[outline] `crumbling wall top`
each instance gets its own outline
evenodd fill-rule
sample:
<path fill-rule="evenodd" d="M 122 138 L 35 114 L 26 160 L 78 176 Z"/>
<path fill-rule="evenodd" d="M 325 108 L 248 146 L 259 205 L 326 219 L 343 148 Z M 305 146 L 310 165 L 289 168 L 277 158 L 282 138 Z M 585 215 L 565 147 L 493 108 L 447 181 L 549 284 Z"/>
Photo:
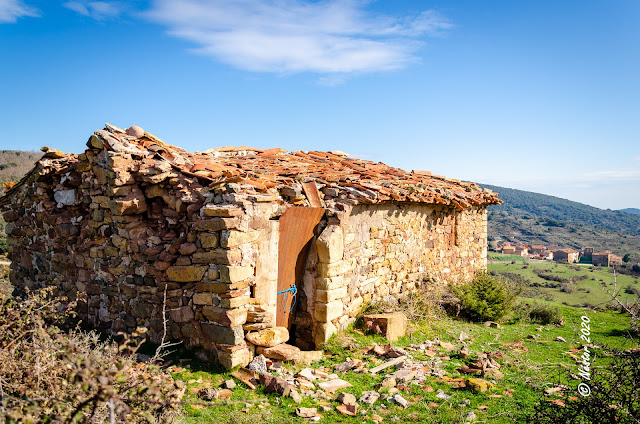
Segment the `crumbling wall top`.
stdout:
<path fill-rule="evenodd" d="M 265 150 L 248 147 L 220 147 L 201 152 L 191 153 L 165 142 L 136 126 L 123 130 L 107 123 L 105 129 L 96 131 L 87 142 L 88 148 L 122 153 L 145 163 L 152 161 L 155 167 L 161 162 L 188 176 L 195 177 L 209 187 L 214 188 L 232 184 L 232 192 L 254 195 L 256 201 L 281 200 L 290 205 L 321 207 L 341 211 L 348 205 L 390 202 L 411 202 L 451 206 L 462 210 L 477 206 L 484 206 L 501 203 L 496 194 L 475 184 L 435 175 L 425 171 L 406 171 L 383 164 L 354 158 L 342 152 L 296 151 L 289 152 L 279 148 Z M 51 160 L 56 161 L 61 168 L 65 162 L 75 161 L 75 155 L 65 155 L 50 148 L 38 165 L 51 171 Z M 11 196 L 11 189 L 0 202 Z"/>

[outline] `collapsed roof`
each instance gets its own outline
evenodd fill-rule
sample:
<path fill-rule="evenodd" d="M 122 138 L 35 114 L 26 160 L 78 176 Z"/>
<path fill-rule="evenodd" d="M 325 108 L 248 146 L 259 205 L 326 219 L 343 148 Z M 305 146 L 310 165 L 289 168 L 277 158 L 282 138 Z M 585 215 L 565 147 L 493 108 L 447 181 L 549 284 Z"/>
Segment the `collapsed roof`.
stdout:
<path fill-rule="evenodd" d="M 243 146 L 214 148 L 203 152 L 189 153 L 178 147 L 169 144 L 133 125 L 125 131 L 107 123 L 105 129 L 96 131 L 87 142 L 88 148 L 97 148 L 131 155 L 132 159 L 150 159 L 167 163 L 187 176 L 197 177 L 205 185 L 213 187 L 231 183 L 237 183 L 244 191 L 269 194 L 285 193 L 296 204 L 309 204 L 313 206 L 323 206 L 317 188 L 322 188 L 324 193 L 352 204 L 372 204 L 386 202 L 412 202 L 451 206 L 461 209 L 502 203 L 495 192 L 480 187 L 476 184 L 438 176 L 426 171 L 415 171 L 409 172 L 380 163 L 353 158 L 343 152 L 297 151 L 288 151 L 278 148 L 265 150 Z M 33 170 L 15 187 L 8 191 L 0 203 L 5 203 L 14 191 L 30 177 L 46 168 L 48 172 L 59 172 L 78 160 L 77 156 L 43 148 L 46 153 Z"/>

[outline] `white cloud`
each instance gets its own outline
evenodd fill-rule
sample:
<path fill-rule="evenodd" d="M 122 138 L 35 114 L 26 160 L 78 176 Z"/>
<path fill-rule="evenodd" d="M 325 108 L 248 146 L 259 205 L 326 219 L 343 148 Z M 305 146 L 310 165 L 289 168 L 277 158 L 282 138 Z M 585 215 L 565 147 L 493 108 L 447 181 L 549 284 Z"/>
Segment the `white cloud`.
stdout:
<path fill-rule="evenodd" d="M 587 181 L 612 182 L 623 181 L 640 181 L 640 170 L 630 169 L 622 169 L 618 170 L 614 170 L 600 171 L 588 173 L 584 174 L 583 178 Z"/>
<path fill-rule="evenodd" d="M 27 16 L 34 17 L 38 17 L 39 15 L 36 9 L 25 4 L 20 0 L 0 0 L 0 23 L 11 23 L 15 22 L 18 18 Z"/>
<path fill-rule="evenodd" d="M 190 41 L 199 46 L 192 50 L 238 68 L 251 71 L 286 73 L 312 72 L 332 75 L 321 82 L 330 85 L 341 82 L 339 74 L 358 73 L 399 69 L 416 60 L 414 52 L 421 44 L 417 37 L 440 34 L 452 25 L 434 11 L 425 11 L 415 16 L 397 18 L 375 15 L 365 12 L 364 8 L 368 2 L 360 0 L 334 0 L 314 1 L 292 0 L 154 0 L 147 16 L 168 26 L 170 34 Z"/>
<path fill-rule="evenodd" d="M 102 20 L 116 17 L 121 14 L 122 6 L 119 2 L 91 1 L 67 1 L 63 6 L 80 14 L 98 20 Z"/>

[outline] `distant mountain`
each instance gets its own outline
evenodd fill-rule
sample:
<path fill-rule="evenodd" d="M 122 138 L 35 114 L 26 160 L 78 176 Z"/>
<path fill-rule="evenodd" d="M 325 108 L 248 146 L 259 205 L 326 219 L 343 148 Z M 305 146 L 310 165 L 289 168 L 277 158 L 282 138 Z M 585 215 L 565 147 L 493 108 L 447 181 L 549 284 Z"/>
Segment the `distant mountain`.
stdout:
<path fill-rule="evenodd" d="M 628 210 L 620 211 L 601 209 L 553 196 L 496 186 L 481 184 L 481 186 L 490 189 L 499 193 L 499 198 L 503 200 L 503 204 L 491 207 L 490 211 L 501 212 L 506 212 L 513 215 L 536 217 L 546 219 L 546 225 L 550 227 L 561 225 L 557 221 L 584 225 L 598 229 L 606 229 L 630 235 L 640 235 L 640 210 L 635 209 L 639 214 L 629 213 Z"/>
<path fill-rule="evenodd" d="M 634 208 L 625 208 L 627 209 L 622 209 L 618 211 L 620 211 L 629 214 L 640 215 L 640 209 Z"/>
<path fill-rule="evenodd" d="M 38 161 L 44 153 L 40 152 L 12 150 L 0 150 L 0 189 L 3 182 L 16 182 L 22 178 L 22 176 L 32 169 L 36 161 Z"/>

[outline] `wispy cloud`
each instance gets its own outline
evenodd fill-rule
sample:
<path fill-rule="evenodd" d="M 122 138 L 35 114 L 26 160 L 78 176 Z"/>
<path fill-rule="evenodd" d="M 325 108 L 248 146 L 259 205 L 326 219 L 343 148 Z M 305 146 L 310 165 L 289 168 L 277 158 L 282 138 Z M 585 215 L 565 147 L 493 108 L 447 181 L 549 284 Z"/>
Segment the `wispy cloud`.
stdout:
<path fill-rule="evenodd" d="M 67 1 L 63 6 L 80 14 L 98 20 L 103 20 L 116 17 L 120 15 L 122 11 L 122 4 L 119 2 L 93 1 Z"/>
<path fill-rule="evenodd" d="M 640 181 L 640 169 L 619 169 L 621 170 L 616 170 L 598 171 L 584 174 L 583 180 L 590 181 L 608 182 L 627 181 Z"/>
<path fill-rule="evenodd" d="M 0 23 L 14 23 L 19 18 L 27 16 L 32 17 L 38 17 L 39 15 L 38 11 L 34 8 L 25 4 L 20 0 L 0 0 Z"/>
<path fill-rule="evenodd" d="M 170 34 L 190 41 L 199 46 L 192 50 L 243 70 L 265 72 L 286 73 L 312 72 L 327 75 L 322 82 L 329 85 L 341 82 L 341 75 L 398 69 L 416 60 L 415 53 L 423 41 L 419 38 L 427 35 L 436 36 L 453 26 L 435 11 L 424 11 L 416 15 L 399 18 L 368 13 L 364 9 L 368 2 L 361 0 L 329 0 L 319 1 L 285 0 L 153 0 L 151 9 L 146 16 L 168 26 Z"/>

